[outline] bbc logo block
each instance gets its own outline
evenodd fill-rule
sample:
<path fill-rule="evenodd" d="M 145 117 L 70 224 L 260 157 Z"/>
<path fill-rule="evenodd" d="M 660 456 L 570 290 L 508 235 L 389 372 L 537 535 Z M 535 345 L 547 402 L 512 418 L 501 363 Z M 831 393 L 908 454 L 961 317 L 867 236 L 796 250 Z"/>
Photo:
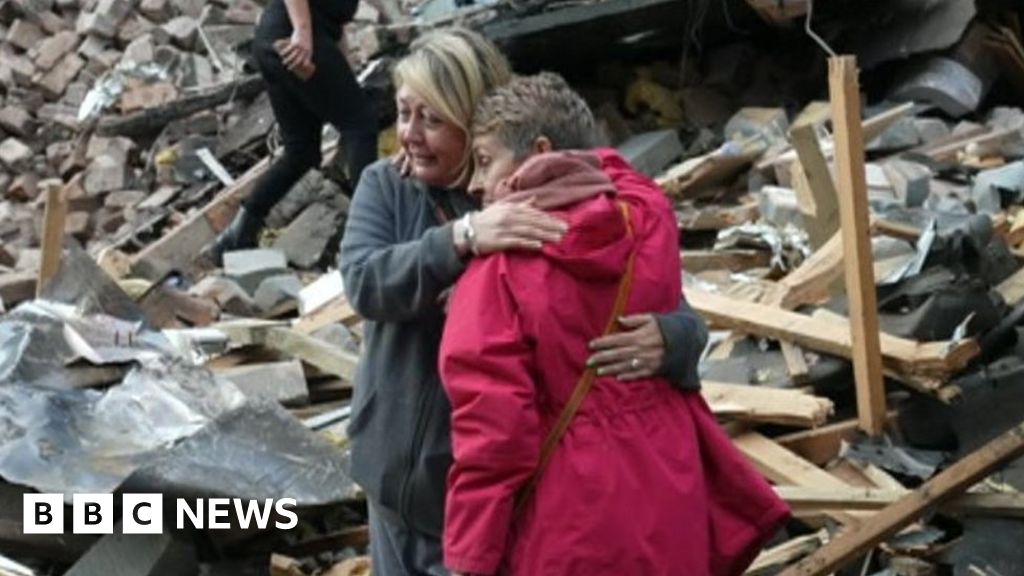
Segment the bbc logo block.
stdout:
<path fill-rule="evenodd" d="M 252 500 L 234 498 L 186 499 L 178 498 L 167 519 L 176 519 L 175 529 L 231 529 L 234 524 L 245 530 L 252 525 L 262 530 L 272 525 L 278 530 L 292 530 L 298 525 L 298 515 L 293 511 L 297 501 L 292 498 Z M 118 510 L 115 505 L 114 494 L 72 494 L 72 529 L 74 534 L 113 534 L 118 519 L 123 534 L 162 534 L 165 528 L 164 499 L 161 494 L 121 494 L 120 516 L 116 518 Z M 23 533 L 28 534 L 63 534 L 65 527 L 65 499 L 63 494 L 23 494 Z"/>
<path fill-rule="evenodd" d="M 64 534 L 64 503 L 62 494 L 24 494 L 23 501 L 23 533 L 28 534 Z"/>

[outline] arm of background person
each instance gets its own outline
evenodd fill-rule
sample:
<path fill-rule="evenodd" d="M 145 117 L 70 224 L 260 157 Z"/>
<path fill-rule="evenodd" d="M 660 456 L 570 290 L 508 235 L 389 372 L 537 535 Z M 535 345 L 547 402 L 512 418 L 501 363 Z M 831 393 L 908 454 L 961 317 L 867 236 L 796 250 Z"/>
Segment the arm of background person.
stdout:
<path fill-rule="evenodd" d="M 705 322 L 683 297 L 678 308 L 674 313 L 654 315 L 664 340 L 665 355 L 658 372 L 678 388 L 686 390 L 695 390 L 700 388 L 699 362 L 708 340 L 708 330 Z"/>
<path fill-rule="evenodd" d="M 513 516 L 515 496 L 532 475 L 537 464 L 542 436 L 537 410 L 532 349 L 523 334 L 514 297 L 507 283 L 506 258 L 491 257 L 464 275 L 456 289 L 446 326 L 440 363 L 442 379 L 452 405 L 452 432 L 454 461 L 449 473 L 444 536 L 445 565 L 456 573 L 477 574 L 495 574 L 503 557 Z"/>
<path fill-rule="evenodd" d="M 313 64 L 312 59 L 313 42 L 312 37 L 312 18 L 309 6 L 309 0 L 283 0 L 293 29 L 292 35 L 287 46 L 280 51 L 283 63 L 291 71 L 307 68 Z"/>
<path fill-rule="evenodd" d="M 346 293 L 352 307 L 364 318 L 377 321 L 409 321 L 428 311 L 440 309 L 439 297 L 463 273 L 465 265 L 455 250 L 451 223 L 430 228 L 418 240 L 399 242 L 396 235 L 397 222 L 392 201 L 397 194 L 381 176 L 381 171 L 394 169 L 382 163 L 365 169 L 354 195 L 341 244 L 341 268 Z"/>

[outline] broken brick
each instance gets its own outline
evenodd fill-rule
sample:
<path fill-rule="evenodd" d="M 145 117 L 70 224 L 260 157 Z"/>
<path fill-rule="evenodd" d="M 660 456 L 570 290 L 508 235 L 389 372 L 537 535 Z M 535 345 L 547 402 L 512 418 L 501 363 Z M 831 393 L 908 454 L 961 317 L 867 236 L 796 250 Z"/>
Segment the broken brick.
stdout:
<path fill-rule="evenodd" d="M 152 34 L 148 33 L 135 39 L 128 44 L 122 56 L 122 61 L 141 63 L 152 61 L 155 53 L 155 46 Z"/>
<path fill-rule="evenodd" d="M 206 0 L 171 0 L 173 6 L 177 13 L 183 15 L 195 18 L 199 18 L 206 3 Z"/>
<path fill-rule="evenodd" d="M 59 169 L 64 162 L 74 151 L 74 141 L 63 141 L 50 144 L 46 149 L 46 156 L 48 164 L 55 169 Z"/>
<path fill-rule="evenodd" d="M 34 12 L 34 19 L 47 36 L 52 36 L 64 31 L 69 31 L 70 27 L 67 21 L 50 10 Z"/>
<path fill-rule="evenodd" d="M 76 29 L 81 34 L 93 34 L 108 38 L 114 38 L 122 21 L 129 15 L 132 9 L 132 2 L 128 0 L 100 0 L 94 12 L 81 14 L 77 23 Z"/>
<path fill-rule="evenodd" d="M 45 38 L 45 34 L 37 25 L 22 19 L 18 19 L 13 22 L 7 34 L 6 39 L 7 43 L 26 51 L 31 49 Z"/>
<path fill-rule="evenodd" d="M 90 35 L 80 44 L 77 51 L 79 55 L 89 60 L 95 60 L 109 47 L 109 40 L 95 35 Z"/>
<path fill-rule="evenodd" d="M 107 156 L 100 156 L 91 162 L 86 170 L 84 185 L 86 192 L 91 195 L 96 195 L 108 192 L 125 189 L 127 181 L 127 168 L 125 164 Z"/>
<path fill-rule="evenodd" d="M 38 195 L 39 189 L 37 176 L 34 173 L 28 172 L 20 175 L 15 178 L 8 188 L 6 194 L 7 199 L 20 202 L 29 202 L 35 199 Z"/>
<path fill-rule="evenodd" d="M 77 48 L 79 44 L 79 39 L 78 35 L 70 31 L 63 31 L 42 41 L 38 46 L 34 60 L 35 64 L 42 70 L 47 71 L 51 69 L 60 59 Z"/>
<path fill-rule="evenodd" d="M 61 97 L 69 85 L 75 78 L 85 65 L 85 61 L 76 54 L 72 53 L 67 55 L 51 70 L 39 80 L 39 85 L 50 98 L 55 99 Z"/>
<path fill-rule="evenodd" d="M 30 59 L 24 56 L 12 54 L 4 54 L 3 59 L 5 64 L 10 71 L 15 84 L 24 87 L 31 87 L 33 79 L 36 74 L 36 68 Z"/>
<path fill-rule="evenodd" d="M 0 242 L 0 265 L 8 268 L 12 268 L 16 265 L 17 259 L 17 251 Z"/>
<path fill-rule="evenodd" d="M 121 210 L 135 206 L 145 199 L 147 195 L 145 192 L 137 190 L 123 190 L 121 191 L 112 192 L 105 197 L 104 204 L 105 206 L 112 209 L 121 209 Z"/>
<path fill-rule="evenodd" d="M 136 145 L 131 139 L 123 137 L 111 137 L 93 136 L 89 141 L 86 151 L 86 158 L 98 158 L 102 156 L 106 156 L 121 164 L 128 165 L 130 154 L 136 149 Z"/>
<path fill-rule="evenodd" d="M 166 23 L 162 28 L 170 37 L 174 44 L 184 49 L 189 50 L 194 46 L 198 31 L 198 22 L 194 18 L 186 16 L 179 16 Z"/>
<path fill-rule="evenodd" d="M 9 105 L 0 109 L 0 128 L 17 136 L 24 137 L 28 137 L 35 131 L 34 122 L 31 115 L 22 108 L 15 106 Z"/>
<path fill-rule="evenodd" d="M 123 44 L 127 44 L 140 37 L 149 33 L 156 28 L 155 24 L 147 19 L 139 15 L 133 15 L 126 20 L 120 27 L 117 36 L 118 41 Z"/>
<path fill-rule="evenodd" d="M 158 106 L 175 100 L 178 94 L 177 90 L 173 84 L 167 83 L 157 83 L 151 85 L 141 86 L 127 91 L 121 96 L 120 105 L 122 113 L 127 113 Z"/>
<path fill-rule="evenodd" d="M 33 150 L 16 138 L 10 137 L 0 143 L 0 162 L 10 168 L 16 168 L 21 166 L 32 158 L 33 154 Z"/>
<path fill-rule="evenodd" d="M 66 215 L 65 226 L 65 233 L 82 242 L 89 240 L 92 234 L 92 222 L 89 212 L 72 212 Z"/>
<path fill-rule="evenodd" d="M 168 0 L 142 0 L 139 10 L 143 15 L 152 21 L 162 23 L 170 19 L 174 15 Z"/>

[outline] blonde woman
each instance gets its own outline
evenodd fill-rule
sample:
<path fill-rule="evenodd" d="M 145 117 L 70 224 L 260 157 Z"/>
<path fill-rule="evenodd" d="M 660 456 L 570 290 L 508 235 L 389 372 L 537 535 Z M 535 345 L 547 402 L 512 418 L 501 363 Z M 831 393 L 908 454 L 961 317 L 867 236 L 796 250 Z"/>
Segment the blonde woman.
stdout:
<path fill-rule="evenodd" d="M 507 61 L 491 43 L 467 29 L 450 29 L 420 38 L 394 72 L 399 138 L 412 173 L 405 178 L 390 160 L 382 160 L 366 168 L 354 195 L 341 248 L 341 267 L 351 305 L 366 319 L 365 346 L 356 378 L 351 425 L 352 475 L 368 493 L 373 570 L 377 576 L 444 575 L 441 540 L 446 476 L 451 463 L 450 408 L 438 376 L 438 353 L 445 317 L 445 295 L 473 257 L 505 250 L 539 250 L 543 243 L 559 242 L 567 230 L 563 222 L 525 203 L 496 202 L 479 211 L 479 202 L 465 191 L 472 173 L 469 132 L 475 107 L 487 92 L 506 83 L 511 75 Z M 630 380 L 661 374 L 681 388 L 697 387 L 696 364 L 707 335 L 702 321 L 684 303 L 674 314 L 630 316 L 621 320 L 627 331 L 593 341 L 591 362 L 603 373 Z"/>

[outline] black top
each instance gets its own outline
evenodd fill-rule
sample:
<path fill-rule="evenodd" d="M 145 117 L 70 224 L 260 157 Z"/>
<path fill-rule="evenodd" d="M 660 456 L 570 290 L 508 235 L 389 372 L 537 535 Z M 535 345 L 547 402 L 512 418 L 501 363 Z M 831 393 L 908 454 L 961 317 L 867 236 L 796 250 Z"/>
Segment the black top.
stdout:
<path fill-rule="evenodd" d="M 343 25 L 351 21 L 358 7 L 358 0 L 307 0 L 309 4 L 313 30 L 314 34 L 326 34 L 334 39 L 338 39 Z M 293 29 L 283 0 L 270 0 L 265 9 L 257 30 L 257 35 L 271 41 L 289 36 Z"/>

